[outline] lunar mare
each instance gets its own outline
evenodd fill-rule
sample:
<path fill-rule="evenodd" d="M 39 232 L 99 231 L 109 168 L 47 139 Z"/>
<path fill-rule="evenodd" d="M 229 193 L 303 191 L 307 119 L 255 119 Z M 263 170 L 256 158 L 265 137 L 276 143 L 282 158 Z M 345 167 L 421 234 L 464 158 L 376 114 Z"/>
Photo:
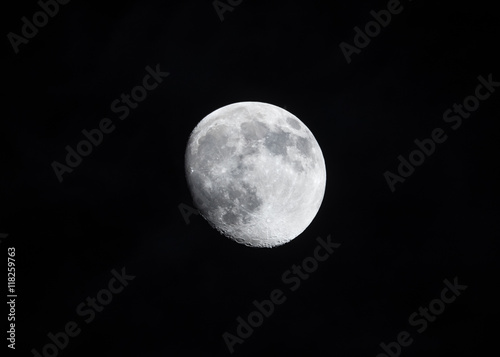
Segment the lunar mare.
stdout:
<path fill-rule="evenodd" d="M 317 214 L 323 199 L 326 185 L 326 169 L 322 152 L 313 134 L 297 117 L 285 110 L 274 105 L 258 102 L 238 102 L 218 109 L 203 118 L 192 132 L 187 145 L 185 157 L 186 178 L 195 204 L 204 218 L 221 233 L 239 243 L 254 247 L 272 247 L 284 244 L 295 238 L 307 228 Z"/>

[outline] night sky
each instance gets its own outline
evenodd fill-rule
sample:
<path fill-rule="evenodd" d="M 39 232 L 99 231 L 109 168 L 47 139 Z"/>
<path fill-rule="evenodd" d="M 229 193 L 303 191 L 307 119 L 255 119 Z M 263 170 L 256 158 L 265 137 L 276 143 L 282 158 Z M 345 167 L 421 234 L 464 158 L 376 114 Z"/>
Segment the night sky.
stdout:
<path fill-rule="evenodd" d="M 8 304 L 2 326 L 5 355 L 40 356 L 366 356 L 480 356 L 496 346 L 499 331 L 498 240 L 500 77 L 500 16 L 491 2 L 378 1 L 219 1 L 220 16 L 211 1 L 73 1 L 50 8 L 54 16 L 37 16 L 38 27 L 25 26 L 41 8 L 35 0 L 6 3 L 1 15 L 4 113 L 0 122 L 0 249 L 5 267 L 9 248 L 15 248 L 16 280 L 15 351 L 7 347 Z M 225 238 L 190 209 L 193 205 L 184 172 L 184 155 L 189 135 L 199 121 L 217 108 L 240 101 L 260 101 L 286 108 L 308 126 L 322 148 L 327 170 L 326 194 L 312 225 L 290 243 L 271 249 L 250 248 Z M 237 327 L 263 302 L 278 294 L 282 298 L 250 331 Z M 309 273 L 293 273 L 294 266 L 313 261 L 320 240 L 330 239 L 335 249 Z M 66 158 L 85 138 L 84 130 L 98 143 L 79 147 L 87 156 Z M 386 26 L 376 25 L 366 26 L 376 14 Z M 52 335 L 62 347 L 50 348 Z M 234 344 L 225 343 L 224 334 L 231 334 Z"/>

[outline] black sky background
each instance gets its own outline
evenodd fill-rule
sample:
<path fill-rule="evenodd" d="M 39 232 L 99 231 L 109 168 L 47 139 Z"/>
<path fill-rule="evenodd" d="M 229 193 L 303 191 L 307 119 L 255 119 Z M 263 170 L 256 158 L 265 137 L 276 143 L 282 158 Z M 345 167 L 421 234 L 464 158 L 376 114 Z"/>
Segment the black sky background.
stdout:
<path fill-rule="evenodd" d="M 338 46 L 343 41 L 353 44 L 354 26 L 362 27 L 371 19 L 370 11 L 385 9 L 387 1 L 309 1 L 243 2 L 221 22 L 210 1 L 129 1 L 87 2 L 72 0 L 15 55 L 5 34 L 21 30 L 21 16 L 31 17 L 39 8 L 35 1 L 12 2 L 2 11 L 4 112 L 0 126 L 0 233 L 10 234 L 0 244 L 5 263 L 8 247 L 16 247 L 18 302 L 16 353 L 2 345 L 9 355 L 30 356 L 49 342 L 47 334 L 61 332 L 68 321 L 77 321 L 82 331 L 59 356 L 119 355 L 124 356 L 229 356 L 221 334 L 236 331 L 236 316 L 246 317 L 253 309 L 252 301 L 267 299 L 274 288 L 284 290 L 288 299 L 243 344 L 235 346 L 235 356 L 287 355 L 292 356 L 376 356 L 382 352 L 378 344 L 394 341 L 401 330 L 411 331 L 414 342 L 403 349 L 400 356 L 476 356 L 496 347 L 499 314 L 498 275 L 498 209 L 500 89 L 489 97 L 455 132 L 442 118 L 443 112 L 475 91 L 479 75 L 500 81 L 500 17 L 491 2 L 461 2 L 401 1 L 404 10 L 348 64 Z M 240 101 L 261 101 L 287 108 L 311 129 L 322 149 L 327 169 L 327 186 L 323 204 L 311 226 L 292 242 L 273 249 L 258 249 L 241 246 L 220 235 L 200 216 L 192 215 L 187 225 L 179 210 L 179 204 L 193 205 L 184 177 L 184 151 L 190 132 L 203 117 L 221 106 Z M 435 127 L 442 127 L 449 138 L 392 194 L 383 176 L 386 169 L 396 173 L 399 155 L 407 156 L 415 147 L 413 140 L 428 138 Z M 50 163 L 65 160 L 65 145 L 75 146 L 83 137 L 80 131 L 96 128 L 103 117 L 111 118 L 117 128 L 59 184 Z M 408 316 L 440 295 L 444 280 L 456 278 L 469 287 L 420 335 L 408 323 Z M 123 268 L 136 278 L 88 325 L 74 312 L 78 305 L 107 286 L 112 270 Z M 110 103 L 142 82 L 146 66 L 157 66 L 171 74 L 122 122 L 110 109 Z M 312 254 L 318 236 L 343 244 L 293 293 L 281 280 L 282 273 Z"/>

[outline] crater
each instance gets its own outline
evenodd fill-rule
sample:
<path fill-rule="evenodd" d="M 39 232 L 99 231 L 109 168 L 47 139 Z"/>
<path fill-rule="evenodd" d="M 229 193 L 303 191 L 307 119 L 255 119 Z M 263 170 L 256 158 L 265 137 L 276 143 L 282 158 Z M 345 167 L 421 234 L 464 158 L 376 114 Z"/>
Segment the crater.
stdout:
<path fill-rule="evenodd" d="M 225 223 L 229 225 L 236 225 L 238 222 L 238 218 L 233 212 L 229 211 L 223 215 L 222 219 L 224 222 Z"/>
<path fill-rule="evenodd" d="M 228 190 L 228 196 L 231 201 L 235 201 L 237 199 L 241 199 L 243 196 L 243 192 L 234 188 L 235 187 L 230 187 Z"/>
<path fill-rule="evenodd" d="M 252 219 L 252 213 L 259 209 L 262 204 L 262 200 L 257 196 L 257 190 L 248 184 L 243 182 L 240 187 L 232 183 L 225 191 L 215 190 L 208 193 L 207 205 L 208 205 L 211 212 L 220 211 L 226 212 L 222 215 L 221 219 L 224 223 L 234 225 L 245 223 L 249 223 Z"/>

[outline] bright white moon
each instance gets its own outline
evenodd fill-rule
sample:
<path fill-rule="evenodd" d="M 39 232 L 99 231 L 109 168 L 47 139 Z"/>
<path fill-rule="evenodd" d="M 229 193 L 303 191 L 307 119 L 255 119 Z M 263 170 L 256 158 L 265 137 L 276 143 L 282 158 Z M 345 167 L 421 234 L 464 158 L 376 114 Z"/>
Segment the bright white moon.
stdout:
<path fill-rule="evenodd" d="M 274 247 L 287 243 L 303 232 L 315 217 L 323 200 L 326 183 L 326 169 L 322 152 L 313 134 L 297 117 L 280 107 L 260 102 L 240 102 L 225 106 L 209 114 L 194 128 L 187 145 L 185 163 L 187 181 L 195 204 L 204 218 L 220 232 L 239 243 L 254 247 Z"/>

